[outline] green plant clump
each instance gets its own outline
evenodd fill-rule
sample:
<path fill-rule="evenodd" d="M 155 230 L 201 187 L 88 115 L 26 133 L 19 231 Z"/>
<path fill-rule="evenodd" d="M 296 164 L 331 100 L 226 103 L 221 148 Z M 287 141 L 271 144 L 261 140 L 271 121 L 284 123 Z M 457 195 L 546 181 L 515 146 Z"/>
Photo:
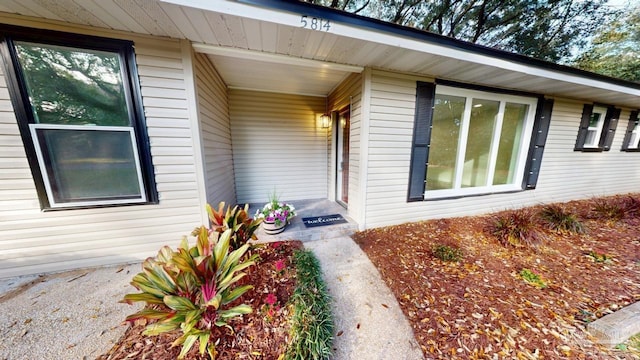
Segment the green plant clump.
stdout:
<path fill-rule="evenodd" d="M 598 263 L 609 263 L 612 261 L 613 257 L 604 253 L 602 253 L 598 252 L 593 250 L 586 254 L 589 257 L 595 262 Z"/>
<path fill-rule="evenodd" d="M 530 270 L 526 268 L 523 268 L 520 272 L 519 274 L 522 279 L 526 282 L 532 285 L 541 289 L 543 289 L 547 287 L 547 285 L 545 281 L 537 274 Z"/>
<path fill-rule="evenodd" d="M 235 235 L 232 236 L 230 245 L 232 250 L 237 249 L 246 244 L 250 240 L 254 240 L 258 238 L 254 234 L 260 225 L 263 219 L 254 219 L 248 214 L 249 206 L 247 203 L 243 209 L 235 205 L 232 209 L 230 206 L 224 211 L 225 202 L 220 202 L 216 211 L 207 203 L 206 208 L 213 230 L 222 233 L 228 229 L 232 229 Z M 201 228 L 196 228 L 191 236 L 197 236 Z"/>
<path fill-rule="evenodd" d="M 284 359 L 290 360 L 327 359 L 331 356 L 334 326 L 330 304 L 330 298 L 322 278 L 319 262 L 310 251 L 300 250 L 294 254 L 297 272 L 297 285 L 291 299 L 293 310 L 291 322 L 291 341 L 285 353 Z"/>
<path fill-rule="evenodd" d="M 546 223 L 548 228 L 559 233 L 563 233 L 576 234 L 584 232 L 583 224 L 577 219 L 577 215 L 567 211 L 559 205 L 547 205 L 542 210 L 540 215 Z"/>
<path fill-rule="evenodd" d="M 436 245 L 433 249 L 433 253 L 435 257 L 443 261 L 450 262 L 459 262 L 463 258 L 463 254 L 462 250 L 456 247 L 445 245 Z"/>
<path fill-rule="evenodd" d="M 142 334 L 151 336 L 180 329 L 183 333 L 173 344 L 183 346 L 178 358 L 183 358 L 197 341 L 200 354 L 207 352 L 210 358 L 214 359 L 216 355 L 215 345 L 216 339 L 211 338 L 212 329 L 223 326 L 230 327 L 227 320 L 252 312 L 252 308 L 245 303 L 230 308 L 230 303 L 239 298 L 254 286 L 248 285 L 237 286 L 237 282 L 246 275 L 243 270 L 255 264 L 255 256 L 247 258 L 245 255 L 250 248 L 247 243 L 232 251 L 231 242 L 237 241 L 239 226 L 218 232 L 203 226 L 193 232 L 197 236 L 196 245 L 190 246 L 185 236 L 182 240 L 180 247 L 175 251 L 166 246 L 161 249 L 156 257 L 145 260 L 142 265 L 143 270 L 134 277 L 131 284 L 142 293 L 127 294 L 122 301 L 130 304 L 134 302 L 144 302 L 148 305 L 142 310 L 127 317 L 126 320 L 132 322 L 138 319 L 151 320 Z"/>
<path fill-rule="evenodd" d="M 495 217 L 493 223 L 490 227 L 490 233 L 498 239 L 500 243 L 506 246 L 522 247 L 523 246 L 534 246 L 540 243 L 544 238 L 544 234 L 539 230 L 536 217 L 534 213 L 527 209 L 520 209 L 499 214 Z"/>

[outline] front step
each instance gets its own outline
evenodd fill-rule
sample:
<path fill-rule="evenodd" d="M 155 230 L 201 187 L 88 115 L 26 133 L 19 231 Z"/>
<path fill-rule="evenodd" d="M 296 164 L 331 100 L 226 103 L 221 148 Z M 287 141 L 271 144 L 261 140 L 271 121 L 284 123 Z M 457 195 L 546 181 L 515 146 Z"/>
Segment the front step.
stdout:
<path fill-rule="evenodd" d="M 640 333 L 640 302 L 637 302 L 608 315 L 603 317 L 587 325 L 587 329 L 591 335 L 595 337 L 600 344 L 611 347 L 624 342 L 633 336 Z"/>
<path fill-rule="evenodd" d="M 259 241 L 269 242 L 273 241 L 292 240 L 299 240 L 304 242 L 335 238 L 342 236 L 352 236 L 358 229 L 357 225 L 351 222 L 347 223 L 310 228 L 298 227 L 294 227 L 293 223 L 287 226 L 284 232 L 279 234 L 271 235 L 266 234 L 261 226 L 255 233 Z"/>

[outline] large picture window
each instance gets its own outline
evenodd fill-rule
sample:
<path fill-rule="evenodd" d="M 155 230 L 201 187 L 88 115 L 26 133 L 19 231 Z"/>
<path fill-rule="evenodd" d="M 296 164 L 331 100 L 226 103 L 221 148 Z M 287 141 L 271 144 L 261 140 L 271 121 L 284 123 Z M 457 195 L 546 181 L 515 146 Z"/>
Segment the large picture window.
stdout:
<path fill-rule="evenodd" d="M 526 158 L 538 99 L 518 96 L 498 94 L 443 86 L 437 86 L 434 101 L 426 173 L 425 198 L 433 198 L 468 195 L 490 192 L 516 190 L 521 190 Z"/>
<path fill-rule="evenodd" d="M 150 167 L 150 163 L 135 72 L 132 43 L 123 41 L 73 36 L 68 34 L 33 34 L 8 30 L 4 33 L 5 45 L 3 52 L 5 67 L 13 80 L 10 90 L 23 137 L 38 189 L 41 194 L 43 208 L 79 207 L 152 202 L 156 198 Z"/>

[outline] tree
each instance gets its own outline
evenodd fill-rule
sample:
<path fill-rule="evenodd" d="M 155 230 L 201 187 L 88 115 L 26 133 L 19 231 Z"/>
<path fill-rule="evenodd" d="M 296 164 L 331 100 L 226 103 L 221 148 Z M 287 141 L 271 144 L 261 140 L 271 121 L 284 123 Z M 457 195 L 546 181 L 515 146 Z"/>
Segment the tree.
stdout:
<path fill-rule="evenodd" d="M 640 5 L 630 11 L 623 17 L 612 23 L 595 36 L 591 47 L 586 51 L 575 61 L 574 65 L 585 70 L 591 71 L 614 77 L 632 81 L 640 81 Z"/>
<path fill-rule="evenodd" d="M 585 46 L 589 36 L 615 16 L 617 11 L 604 5 L 606 0 L 438 0 L 365 0 L 306 0 L 309 2 L 353 12 L 402 25 L 410 26 L 462 40 L 554 62 L 565 61 L 570 58 L 573 49 Z"/>

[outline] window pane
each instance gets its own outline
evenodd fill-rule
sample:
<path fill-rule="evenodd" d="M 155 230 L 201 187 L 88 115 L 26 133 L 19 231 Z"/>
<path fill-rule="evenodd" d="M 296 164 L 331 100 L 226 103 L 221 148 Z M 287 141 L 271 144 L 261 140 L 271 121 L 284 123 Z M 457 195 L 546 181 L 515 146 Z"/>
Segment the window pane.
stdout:
<path fill-rule="evenodd" d="M 595 146 L 596 142 L 596 140 L 597 130 L 588 130 L 587 133 L 585 140 L 584 146 Z"/>
<path fill-rule="evenodd" d="M 426 183 L 426 190 L 452 189 L 454 185 L 456 162 L 460 130 L 466 101 L 465 97 L 459 97 L 444 95 L 436 95 L 431 135 Z"/>
<path fill-rule="evenodd" d="M 596 112 L 592 113 L 592 114 L 590 118 L 589 127 L 589 128 L 593 128 L 597 129 L 598 128 L 598 124 L 601 118 L 601 114 Z"/>
<path fill-rule="evenodd" d="M 508 184 L 512 184 L 517 170 L 516 166 L 521 145 L 521 137 L 525 119 L 530 107 L 525 104 L 506 103 L 502 126 L 493 182 L 494 185 Z"/>
<path fill-rule="evenodd" d="M 47 167 L 47 171 L 55 202 L 60 202 L 122 198 L 141 198 L 141 192 L 130 131 L 78 130 L 38 129 L 38 140 Z"/>
<path fill-rule="evenodd" d="M 461 187 L 467 187 L 487 186 L 487 184 L 491 145 L 493 136 L 496 118 L 498 114 L 500 102 L 480 99 L 473 99 L 471 116 L 469 126 L 467 144 L 463 169 L 462 180 Z"/>
<path fill-rule="evenodd" d="M 639 127 L 640 127 L 638 123 L 636 123 L 632 131 L 631 136 L 629 142 L 629 147 L 632 148 L 638 148 L 638 144 L 640 136 L 639 135 L 640 131 Z"/>
<path fill-rule="evenodd" d="M 25 80 L 36 123 L 77 125 L 92 124 L 107 126 L 130 126 L 124 87 L 122 79 L 120 59 L 117 53 L 21 42 L 16 42 L 16 49 Z"/>

